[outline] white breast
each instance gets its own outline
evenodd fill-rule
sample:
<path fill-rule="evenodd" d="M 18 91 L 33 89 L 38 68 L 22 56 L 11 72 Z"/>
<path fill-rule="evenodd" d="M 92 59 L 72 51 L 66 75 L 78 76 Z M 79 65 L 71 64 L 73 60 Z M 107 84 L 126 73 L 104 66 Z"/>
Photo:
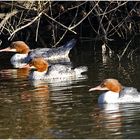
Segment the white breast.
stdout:
<path fill-rule="evenodd" d="M 119 97 L 119 93 L 114 92 L 110 91 L 106 92 L 100 95 L 98 99 L 98 103 L 136 103 L 140 102 L 140 95 L 136 96 L 138 97 L 132 95 L 126 94 L 125 96 L 121 97 Z"/>
<path fill-rule="evenodd" d="M 16 53 L 18 54 L 13 55 L 10 61 L 11 61 L 12 65 L 16 68 L 19 68 L 25 65 L 26 63 L 25 64 L 25 59 L 27 56 L 27 54 L 20 54 Z"/>
<path fill-rule="evenodd" d="M 106 92 L 100 95 L 98 99 L 98 103 L 118 103 L 119 95 L 120 94 L 115 92 L 109 91 L 107 92 Z"/>
<path fill-rule="evenodd" d="M 46 71 L 42 72 L 35 71 L 34 69 L 32 70 L 31 71 L 29 75 L 29 79 L 34 80 L 42 80 L 46 78 Z"/>

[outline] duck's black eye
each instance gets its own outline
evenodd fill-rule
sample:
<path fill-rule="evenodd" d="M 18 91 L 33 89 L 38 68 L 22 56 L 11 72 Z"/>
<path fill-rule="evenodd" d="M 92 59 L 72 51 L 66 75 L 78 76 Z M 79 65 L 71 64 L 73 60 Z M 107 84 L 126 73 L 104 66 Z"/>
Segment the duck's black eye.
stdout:
<path fill-rule="evenodd" d="M 100 85 L 102 88 L 105 87 L 104 83 L 101 83 Z"/>
<path fill-rule="evenodd" d="M 15 42 L 12 42 L 10 45 L 11 50 L 12 49 L 15 48 Z"/>
<path fill-rule="evenodd" d="M 102 88 L 106 87 L 107 81 L 106 79 L 104 80 L 103 81 L 100 85 Z"/>

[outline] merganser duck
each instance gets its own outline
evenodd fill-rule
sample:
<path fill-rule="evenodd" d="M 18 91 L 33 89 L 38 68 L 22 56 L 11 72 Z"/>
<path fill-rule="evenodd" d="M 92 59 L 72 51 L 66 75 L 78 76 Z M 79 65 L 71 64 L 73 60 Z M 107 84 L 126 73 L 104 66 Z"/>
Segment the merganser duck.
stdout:
<path fill-rule="evenodd" d="M 48 64 L 46 60 L 43 59 L 45 58 L 39 57 L 35 58 L 34 57 L 31 61 L 30 63 L 29 61 L 29 66 L 32 67 L 36 68 L 36 70 L 32 69 L 31 68 L 31 72 L 29 76 L 29 79 L 36 80 L 54 80 L 52 79 L 56 80 L 57 79 L 61 81 L 66 80 L 72 79 L 78 77 L 82 77 L 82 73 L 87 71 L 87 67 L 86 66 L 82 66 L 77 68 L 72 69 L 70 65 L 55 64 L 50 66 Z"/>
<path fill-rule="evenodd" d="M 89 89 L 89 91 L 93 91 L 100 90 L 108 91 L 100 95 L 98 99 L 98 103 L 131 103 L 140 102 L 140 94 L 137 90 L 136 88 L 130 87 L 125 87 L 120 84 L 118 80 L 114 79 L 105 79 L 105 81 L 104 79 L 102 83 L 101 81 L 101 84 L 93 88 Z"/>
<path fill-rule="evenodd" d="M 12 42 L 9 47 L 5 48 L 6 49 L 1 49 L 0 52 L 17 52 L 13 54 L 12 55 L 10 59 L 11 64 L 16 68 L 19 68 L 25 65 L 26 64 L 25 60 L 27 57 L 30 50 L 28 46 L 25 42 L 21 41 L 14 41 L 16 42 Z"/>
<path fill-rule="evenodd" d="M 69 57 L 69 53 L 71 49 L 75 46 L 76 42 L 76 41 L 77 40 L 73 39 L 71 40 L 64 45 L 57 48 L 39 48 L 32 50 L 31 51 L 29 47 L 26 43 L 22 41 L 18 41 L 12 42 L 8 48 L 2 49 L 1 48 L 0 52 L 15 52 L 17 53 L 13 55 L 10 60 L 12 64 L 15 68 L 19 68 L 23 66 L 29 61 L 33 58 L 37 56 L 39 57 L 39 56 L 43 57 L 48 61 L 60 60 L 65 59 L 67 59 L 63 61 L 70 61 Z"/>

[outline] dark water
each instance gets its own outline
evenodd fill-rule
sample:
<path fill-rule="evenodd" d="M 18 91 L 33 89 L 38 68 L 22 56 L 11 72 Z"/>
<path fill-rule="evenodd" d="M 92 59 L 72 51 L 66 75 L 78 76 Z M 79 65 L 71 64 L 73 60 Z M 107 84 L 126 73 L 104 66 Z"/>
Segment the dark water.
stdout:
<path fill-rule="evenodd" d="M 94 86 L 100 83 L 103 79 L 108 78 L 115 78 L 119 80 L 123 85 L 132 86 L 140 89 L 140 62 L 139 64 L 140 57 L 137 55 L 134 56 L 132 60 L 126 58 L 125 60 L 119 63 L 115 57 L 110 58 L 106 56 L 101 56 L 101 54 L 94 55 L 91 51 L 90 53 L 84 53 L 76 57 L 74 61 L 74 65 L 84 65 L 88 66 L 87 78 L 62 82 L 51 82 L 49 83 L 41 81 L 42 82 L 35 82 L 28 80 L 28 70 L 24 69 L 0 69 L 0 74 L 0 138 L 66 138 L 82 138 L 93 138 L 91 139 L 100 138 L 109 138 L 113 139 L 122 138 L 140 138 L 140 104 L 127 104 L 105 105 L 98 105 L 97 100 L 100 93 L 89 93 L 88 90 L 91 86 Z"/>

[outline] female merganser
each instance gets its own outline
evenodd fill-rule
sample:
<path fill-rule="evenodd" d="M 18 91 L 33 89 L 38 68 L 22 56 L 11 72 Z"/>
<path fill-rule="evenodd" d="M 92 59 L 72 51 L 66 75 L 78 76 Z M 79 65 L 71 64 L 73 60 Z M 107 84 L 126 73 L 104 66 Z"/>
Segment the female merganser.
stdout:
<path fill-rule="evenodd" d="M 76 41 L 77 40 L 73 39 L 71 40 L 64 45 L 60 47 L 56 48 L 39 48 L 32 50 L 31 51 L 29 47 L 25 42 L 21 41 L 18 41 L 12 42 L 10 46 L 8 48 L 2 49 L 1 48 L 0 52 L 15 52 L 17 53 L 13 55 L 10 60 L 12 64 L 15 68 L 19 68 L 23 66 L 30 60 L 35 57 L 40 56 L 49 61 L 60 60 L 62 61 L 64 58 L 64 61 L 70 61 L 69 58 L 69 53 L 71 49 L 75 46 L 76 42 Z"/>
<path fill-rule="evenodd" d="M 82 73 L 87 71 L 87 67 L 86 66 L 82 66 L 74 69 L 72 69 L 70 65 L 55 64 L 50 66 L 48 64 L 46 60 L 43 59 L 45 58 L 39 57 L 35 58 L 33 58 L 29 64 L 31 68 L 32 67 L 36 68 L 36 70 L 32 69 L 30 75 L 29 74 L 29 79 L 38 80 L 51 80 L 55 79 L 53 80 L 59 79 L 61 81 L 66 80 L 73 79 L 77 77 L 82 77 Z"/>
<path fill-rule="evenodd" d="M 118 80 L 114 79 L 105 79 L 100 85 L 93 88 L 89 89 L 89 91 L 101 90 L 108 91 L 100 95 L 98 99 L 98 103 L 129 103 L 140 102 L 140 94 L 137 90 L 136 88 L 130 87 L 125 87 L 120 84 Z"/>

